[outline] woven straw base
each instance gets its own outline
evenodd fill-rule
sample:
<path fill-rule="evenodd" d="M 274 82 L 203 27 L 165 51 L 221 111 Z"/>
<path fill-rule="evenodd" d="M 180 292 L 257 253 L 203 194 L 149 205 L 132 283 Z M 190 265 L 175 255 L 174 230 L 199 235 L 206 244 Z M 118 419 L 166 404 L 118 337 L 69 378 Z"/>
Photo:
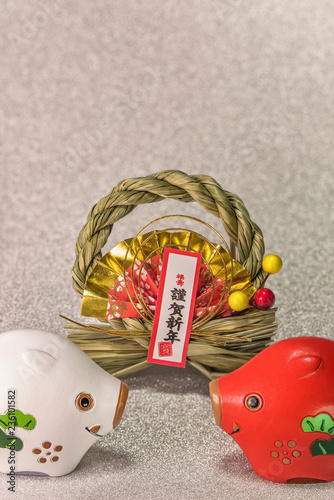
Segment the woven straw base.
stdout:
<path fill-rule="evenodd" d="M 196 331 L 192 333 L 187 353 L 187 362 L 198 370 L 211 380 L 238 368 L 266 347 L 271 341 L 277 329 L 275 318 L 276 308 L 267 311 L 251 310 L 247 313 L 238 316 L 228 317 L 221 320 L 211 320 Z M 98 324 L 82 325 L 69 321 L 65 326 L 70 340 L 72 341 L 105 370 L 117 377 L 126 377 L 152 365 L 146 361 L 151 332 L 149 324 L 137 319 L 120 319 L 102 322 Z M 201 330 L 207 332 L 200 341 Z M 124 331 L 124 335 L 119 333 Z"/>

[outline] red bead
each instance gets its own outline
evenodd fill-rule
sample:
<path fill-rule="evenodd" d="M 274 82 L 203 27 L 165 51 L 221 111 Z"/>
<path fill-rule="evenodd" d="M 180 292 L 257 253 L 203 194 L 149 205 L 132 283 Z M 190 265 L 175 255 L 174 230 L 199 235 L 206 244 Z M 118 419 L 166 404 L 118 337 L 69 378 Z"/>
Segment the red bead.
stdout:
<path fill-rule="evenodd" d="M 269 289 L 265 288 L 261 288 L 255 293 L 254 298 L 254 303 L 257 308 L 261 310 L 265 310 L 269 309 L 274 305 L 275 301 L 275 296 L 273 292 Z"/>

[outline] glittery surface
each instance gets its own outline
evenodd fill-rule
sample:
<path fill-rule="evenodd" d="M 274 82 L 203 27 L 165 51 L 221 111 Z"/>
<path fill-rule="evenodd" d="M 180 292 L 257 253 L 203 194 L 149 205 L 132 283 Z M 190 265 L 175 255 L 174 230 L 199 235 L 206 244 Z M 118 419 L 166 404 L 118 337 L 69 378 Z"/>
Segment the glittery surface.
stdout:
<path fill-rule="evenodd" d="M 63 332 L 59 313 L 79 320 L 80 300 L 71 287 L 70 269 L 74 261 L 74 243 L 91 207 L 121 179 L 171 168 L 214 176 L 224 188 L 239 195 L 264 233 L 267 252 L 280 254 L 285 264 L 281 273 L 267 283 L 275 291 L 280 325 L 277 338 L 313 334 L 333 338 L 333 255 L 334 143 L 333 139 L 334 61 L 334 4 L 328 0 L 317 1 L 216 0 L 187 2 L 183 0 L 97 0 L 90 2 L 56 0 L 51 4 L 38 0 L 2 0 L 0 45 L 2 57 L 0 76 L 1 192 L 0 331 L 29 326 Z M 15 494 L 8 492 L 4 476 L 0 476 L 0 498 L 35 499 L 243 499 L 334 499 L 334 485 L 279 485 L 266 482 L 255 475 L 237 445 L 216 426 L 210 405 L 207 380 L 191 368 L 179 369 L 155 367 L 126 380 L 131 390 L 124 418 L 112 436 L 102 439 L 89 451 L 73 474 L 60 478 L 18 477 Z M 183 205 L 169 200 L 152 206 L 141 206 L 115 226 L 106 251 L 156 217 L 170 213 L 185 213 L 217 223 L 196 204 Z"/>

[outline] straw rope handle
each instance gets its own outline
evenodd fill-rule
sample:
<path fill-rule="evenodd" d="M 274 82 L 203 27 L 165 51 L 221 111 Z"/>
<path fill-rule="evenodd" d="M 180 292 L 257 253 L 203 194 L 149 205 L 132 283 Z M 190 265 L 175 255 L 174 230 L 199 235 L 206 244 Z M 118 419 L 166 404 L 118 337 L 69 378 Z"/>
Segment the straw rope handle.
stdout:
<path fill-rule="evenodd" d="M 101 251 L 107 240 L 113 228 L 113 224 L 131 212 L 137 205 L 156 202 L 166 198 L 175 199 L 184 202 L 197 202 L 210 213 L 220 218 L 229 237 L 238 250 L 238 260 L 246 268 L 256 288 L 264 277 L 262 262 L 264 251 L 264 243 L 261 229 L 251 220 L 248 211 L 240 198 L 222 188 L 212 177 L 204 175 L 188 175 L 178 170 L 167 170 L 144 177 L 128 179 L 121 182 L 113 188 L 110 194 L 101 199 L 92 209 L 88 215 L 87 222 L 80 232 L 76 244 L 76 259 L 72 269 L 73 287 L 82 297 L 86 280 L 95 266 L 102 256 Z"/>

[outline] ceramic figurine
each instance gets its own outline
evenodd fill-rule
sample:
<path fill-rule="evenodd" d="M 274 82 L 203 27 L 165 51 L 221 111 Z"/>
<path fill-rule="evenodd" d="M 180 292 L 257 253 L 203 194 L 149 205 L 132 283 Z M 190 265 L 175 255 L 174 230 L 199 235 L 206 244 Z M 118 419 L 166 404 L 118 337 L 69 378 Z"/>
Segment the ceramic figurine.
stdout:
<path fill-rule="evenodd" d="M 218 378 L 210 383 L 211 400 L 217 424 L 237 442 L 244 452 L 255 472 L 264 479 L 284 483 L 301 483 L 328 482 L 334 480 L 334 341 L 315 337 L 301 337 L 287 339 L 273 344 L 260 353 L 236 371 Z"/>
<path fill-rule="evenodd" d="M 0 333 L 0 471 L 14 476 L 19 473 L 40 475 L 59 476 L 70 473 L 77 465 L 88 449 L 101 437 L 112 431 L 121 419 L 127 399 L 128 386 L 103 370 L 69 340 L 57 334 L 39 330 L 19 330 Z"/>

